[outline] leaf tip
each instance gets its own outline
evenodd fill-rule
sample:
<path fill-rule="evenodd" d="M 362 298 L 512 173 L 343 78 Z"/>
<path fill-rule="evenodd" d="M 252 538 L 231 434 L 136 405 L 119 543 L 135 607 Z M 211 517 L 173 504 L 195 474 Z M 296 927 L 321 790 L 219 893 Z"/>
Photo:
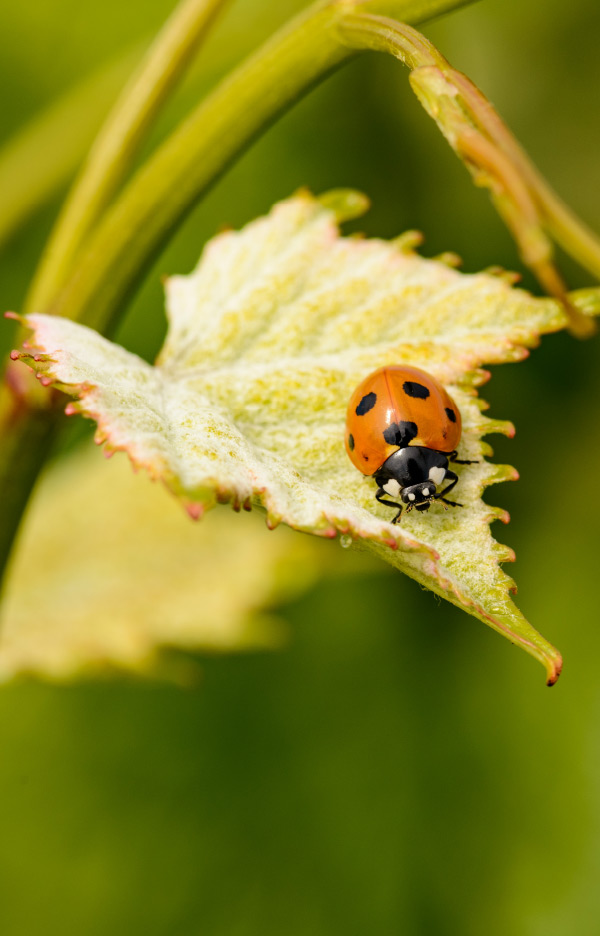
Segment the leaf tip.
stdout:
<path fill-rule="evenodd" d="M 390 242 L 402 253 L 413 253 L 418 248 L 423 245 L 425 238 L 422 232 L 414 229 L 409 229 L 396 237 Z"/>
<path fill-rule="evenodd" d="M 335 216 L 338 222 L 348 221 L 362 216 L 370 209 L 371 205 L 369 198 L 361 192 L 357 190 L 344 188 L 337 188 L 326 192 L 317 197 L 318 202 L 327 210 L 331 211 Z"/>
<path fill-rule="evenodd" d="M 456 269 L 462 266 L 463 262 L 462 258 L 457 253 L 450 251 L 445 251 L 432 258 L 433 260 L 446 266 L 452 269 Z"/>
<path fill-rule="evenodd" d="M 508 270 L 498 265 L 493 265 L 484 269 L 482 272 L 495 277 L 511 286 L 515 285 L 521 281 L 522 276 L 519 272 Z"/>
<path fill-rule="evenodd" d="M 547 679 L 546 683 L 548 687 L 552 687 L 557 682 L 562 670 L 563 662 L 561 654 L 556 650 L 556 657 L 552 658 L 548 658 L 546 665 L 547 673 Z"/>
<path fill-rule="evenodd" d="M 579 309 L 575 304 L 571 302 L 568 296 L 563 296 L 563 303 L 567 316 L 567 329 L 572 336 L 581 340 L 589 339 L 597 333 L 597 323 L 584 312 Z"/>
<path fill-rule="evenodd" d="M 281 517 L 268 513 L 266 519 L 266 524 L 267 528 L 271 531 L 275 529 L 280 525 L 281 521 Z"/>
<path fill-rule="evenodd" d="M 498 520 L 506 525 L 510 523 L 510 513 L 506 510 L 502 508 L 494 508 L 490 515 L 490 523 L 494 520 Z"/>
<path fill-rule="evenodd" d="M 186 511 L 191 519 L 195 521 L 200 520 L 204 512 L 204 505 L 199 502 L 186 502 L 184 506 Z"/>

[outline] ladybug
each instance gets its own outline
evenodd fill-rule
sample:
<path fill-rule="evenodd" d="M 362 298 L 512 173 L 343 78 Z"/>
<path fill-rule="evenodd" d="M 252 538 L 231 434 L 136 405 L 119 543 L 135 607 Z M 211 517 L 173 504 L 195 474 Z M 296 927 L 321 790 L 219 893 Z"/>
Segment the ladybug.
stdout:
<path fill-rule="evenodd" d="M 436 499 L 450 506 L 463 506 L 445 497 L 458 482 L 458 477 L 449 467 L 449 462 L 471 465 L 475 462 L 457 460 L 457 447 L 461 437 L 461 416 L 457 406 L 445 389 L 434 377 L 415 367 L 400 365 L 381 367 L 369 375 L 354 391 L 348 407 L 345 440 L 347 453 L 355 466 L 365 475 L 374 477 L 378 487 L 375 497 L 382 504 L 400 509 L 391 523 L 398 523 L 404 509 L 426 511 Z M 389 498 L 400 498 L 400 505 Z M 447 480 L 447 486 L 439 490 Z"/>

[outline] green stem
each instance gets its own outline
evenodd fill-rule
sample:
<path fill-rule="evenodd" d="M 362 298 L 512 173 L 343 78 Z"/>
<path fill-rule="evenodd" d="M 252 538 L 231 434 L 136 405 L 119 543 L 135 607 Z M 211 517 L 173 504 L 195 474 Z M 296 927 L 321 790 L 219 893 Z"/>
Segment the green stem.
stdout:
<path fill-rule="evenodd" d="M 125 177 L 142 142 L 161 108 L 187 68 L 217 15 L 228 0 L 183 0 L 167 22 L 138 69 L 124 90 L 96 139 L 81 173 L 66 201 L 44 253 L 26 301 L 26 312 L 49 307 L 71 272 L 80 247 L 101 216 Z"/>
<path fill-rule="evenodd" d="M 2 521 L 0 525 L 0 569 L 3 573 L 9 560 L 13 543 L 31 492 L 41 469 L 50 451 L 54 439 L 57 422 L 61 415 L 62 407 L 30 409 L 26 415 L 18 412 L 18 403 L 13 412 L 14 418 L 2 426 L 2 453 L 0 463 L 0 483 L 2 487 Z M 2 387 L 2 404 L 6 405 L 9 401 L 9 391 Z M 3 579 L 0 575 L 0 591 Z"/>
<path fill-rule="evenodd" d="M 0 151 L 0 248 L 38 207 L 51 197 L 60 186 L 67 183 L 82 161 L 115 96 L 140 58 L 141 50 L 136 48 L 128 50 L 109 64 L 85 79 L 46 109 L 32 118 Z"/>
<path fill-rule="evenodd" d="M 140 277 L 190 209 L 227 168 L 237 155 L 300 97 L 344 61 L 357 53 L 340 38 L 337 27 L 349 10 L 372 10 L 387 12 L 415 21 L 464 4 L 472 0 L 333 0 L 317 3 L 274 37 L 215 90 L 166 141 L 136 175 L 93 233 L 78 269 L 52 311 L 90 325 L 103 332 L 111 328 Z"/>
<path fill-rule="evenodd" d="M 410 83 L 420 101 L 472 175 L 476 184 L 488 187 L 493 203 L 515 239 L 524 263 L 528 265 L 545 291 L 559 300 L 567 312 L 571 332 L 579 337 L 588 337 L 595 333 L 595 325 L 569 301 L 565 284 L 555 264 L 551 234 L 584 268 L 600 274 L 600 242 L 562 203 L 543 179 L 481 91 L 464 75 L 453 68 L 426 38 L 409 26 L 384 17 L 351 11 L 340 23 L 340 34 L 352 48 L 369 49 L 392 54 L 411 69 Z"/>
<path fill-rule="evenodd" d="M 421 67 L 433 66 L 442 67 L 447 63 L 440 52 L 420 33 L 404 22 L 399 22 L 380 15 L 367 14 L 353 10 L 340 20 L 339 32 L 342 39 L 353 49 L 377 51 L 391 54 L 412 70 Z"/>
<path fill-rule="evenodd" d="M 479 123 L 489 136 L 509 157 L 527 183 L 550 232 L 558 244 L 594 276 L 600 278 L 600 240 L 564 203 L 540 174 L 535 166 L 478 88 L 465 76 L 458 72 L 454 72 L 454 80 L 462 95 L 476 115 Z"/>
<path fill-rule="evenodd" d="M 546 183 L 536 174 L 535 191 L 540 200 L 540 208 L 545 217 L 548 228 L 557 243 L 595 277 L 600 279 L 600 239 L 588 226 L 583 223 Z"/>

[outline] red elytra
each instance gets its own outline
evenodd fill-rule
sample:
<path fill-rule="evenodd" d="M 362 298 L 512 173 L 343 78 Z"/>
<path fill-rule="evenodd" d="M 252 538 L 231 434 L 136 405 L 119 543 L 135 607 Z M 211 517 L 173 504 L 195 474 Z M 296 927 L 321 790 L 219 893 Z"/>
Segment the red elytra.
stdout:
<path fill-rule="evenodd" d="M 391 454 L 404 445 L 419 446 L 448 454 L 455 452 L 461 437 L 461 416 L 457 405 L 437 379 L 420 369 L 405 365 L 381 367 L 369 375 L 354 391 L 348 407 L 345 439 L 347 452 L 354 465 L 365 475 L 374 475 Z M 403 436 L 389 429 L 395 426 L 402 429 L 403 425 L 416 427 L 416 434 L 411 427 Z"/>

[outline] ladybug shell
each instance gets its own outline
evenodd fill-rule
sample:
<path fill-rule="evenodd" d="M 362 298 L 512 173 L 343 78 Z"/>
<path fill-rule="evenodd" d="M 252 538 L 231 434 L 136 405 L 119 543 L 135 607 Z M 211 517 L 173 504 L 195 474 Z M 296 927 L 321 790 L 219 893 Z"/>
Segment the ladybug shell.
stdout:
<path fill-rule="evenodd" d="M 461 437 L 461 417 L 458 408 L 443 386 L 432 376 L 417 368 L 401 365 L 382 367 L 370 374 L 354 391 L 348 407 L 345 439 L 347 452 L 354 465 L 365 475 L 373 475 L 393 452 L 408 445 L 421 446 L 448 454 L 456 449 Z"/>

